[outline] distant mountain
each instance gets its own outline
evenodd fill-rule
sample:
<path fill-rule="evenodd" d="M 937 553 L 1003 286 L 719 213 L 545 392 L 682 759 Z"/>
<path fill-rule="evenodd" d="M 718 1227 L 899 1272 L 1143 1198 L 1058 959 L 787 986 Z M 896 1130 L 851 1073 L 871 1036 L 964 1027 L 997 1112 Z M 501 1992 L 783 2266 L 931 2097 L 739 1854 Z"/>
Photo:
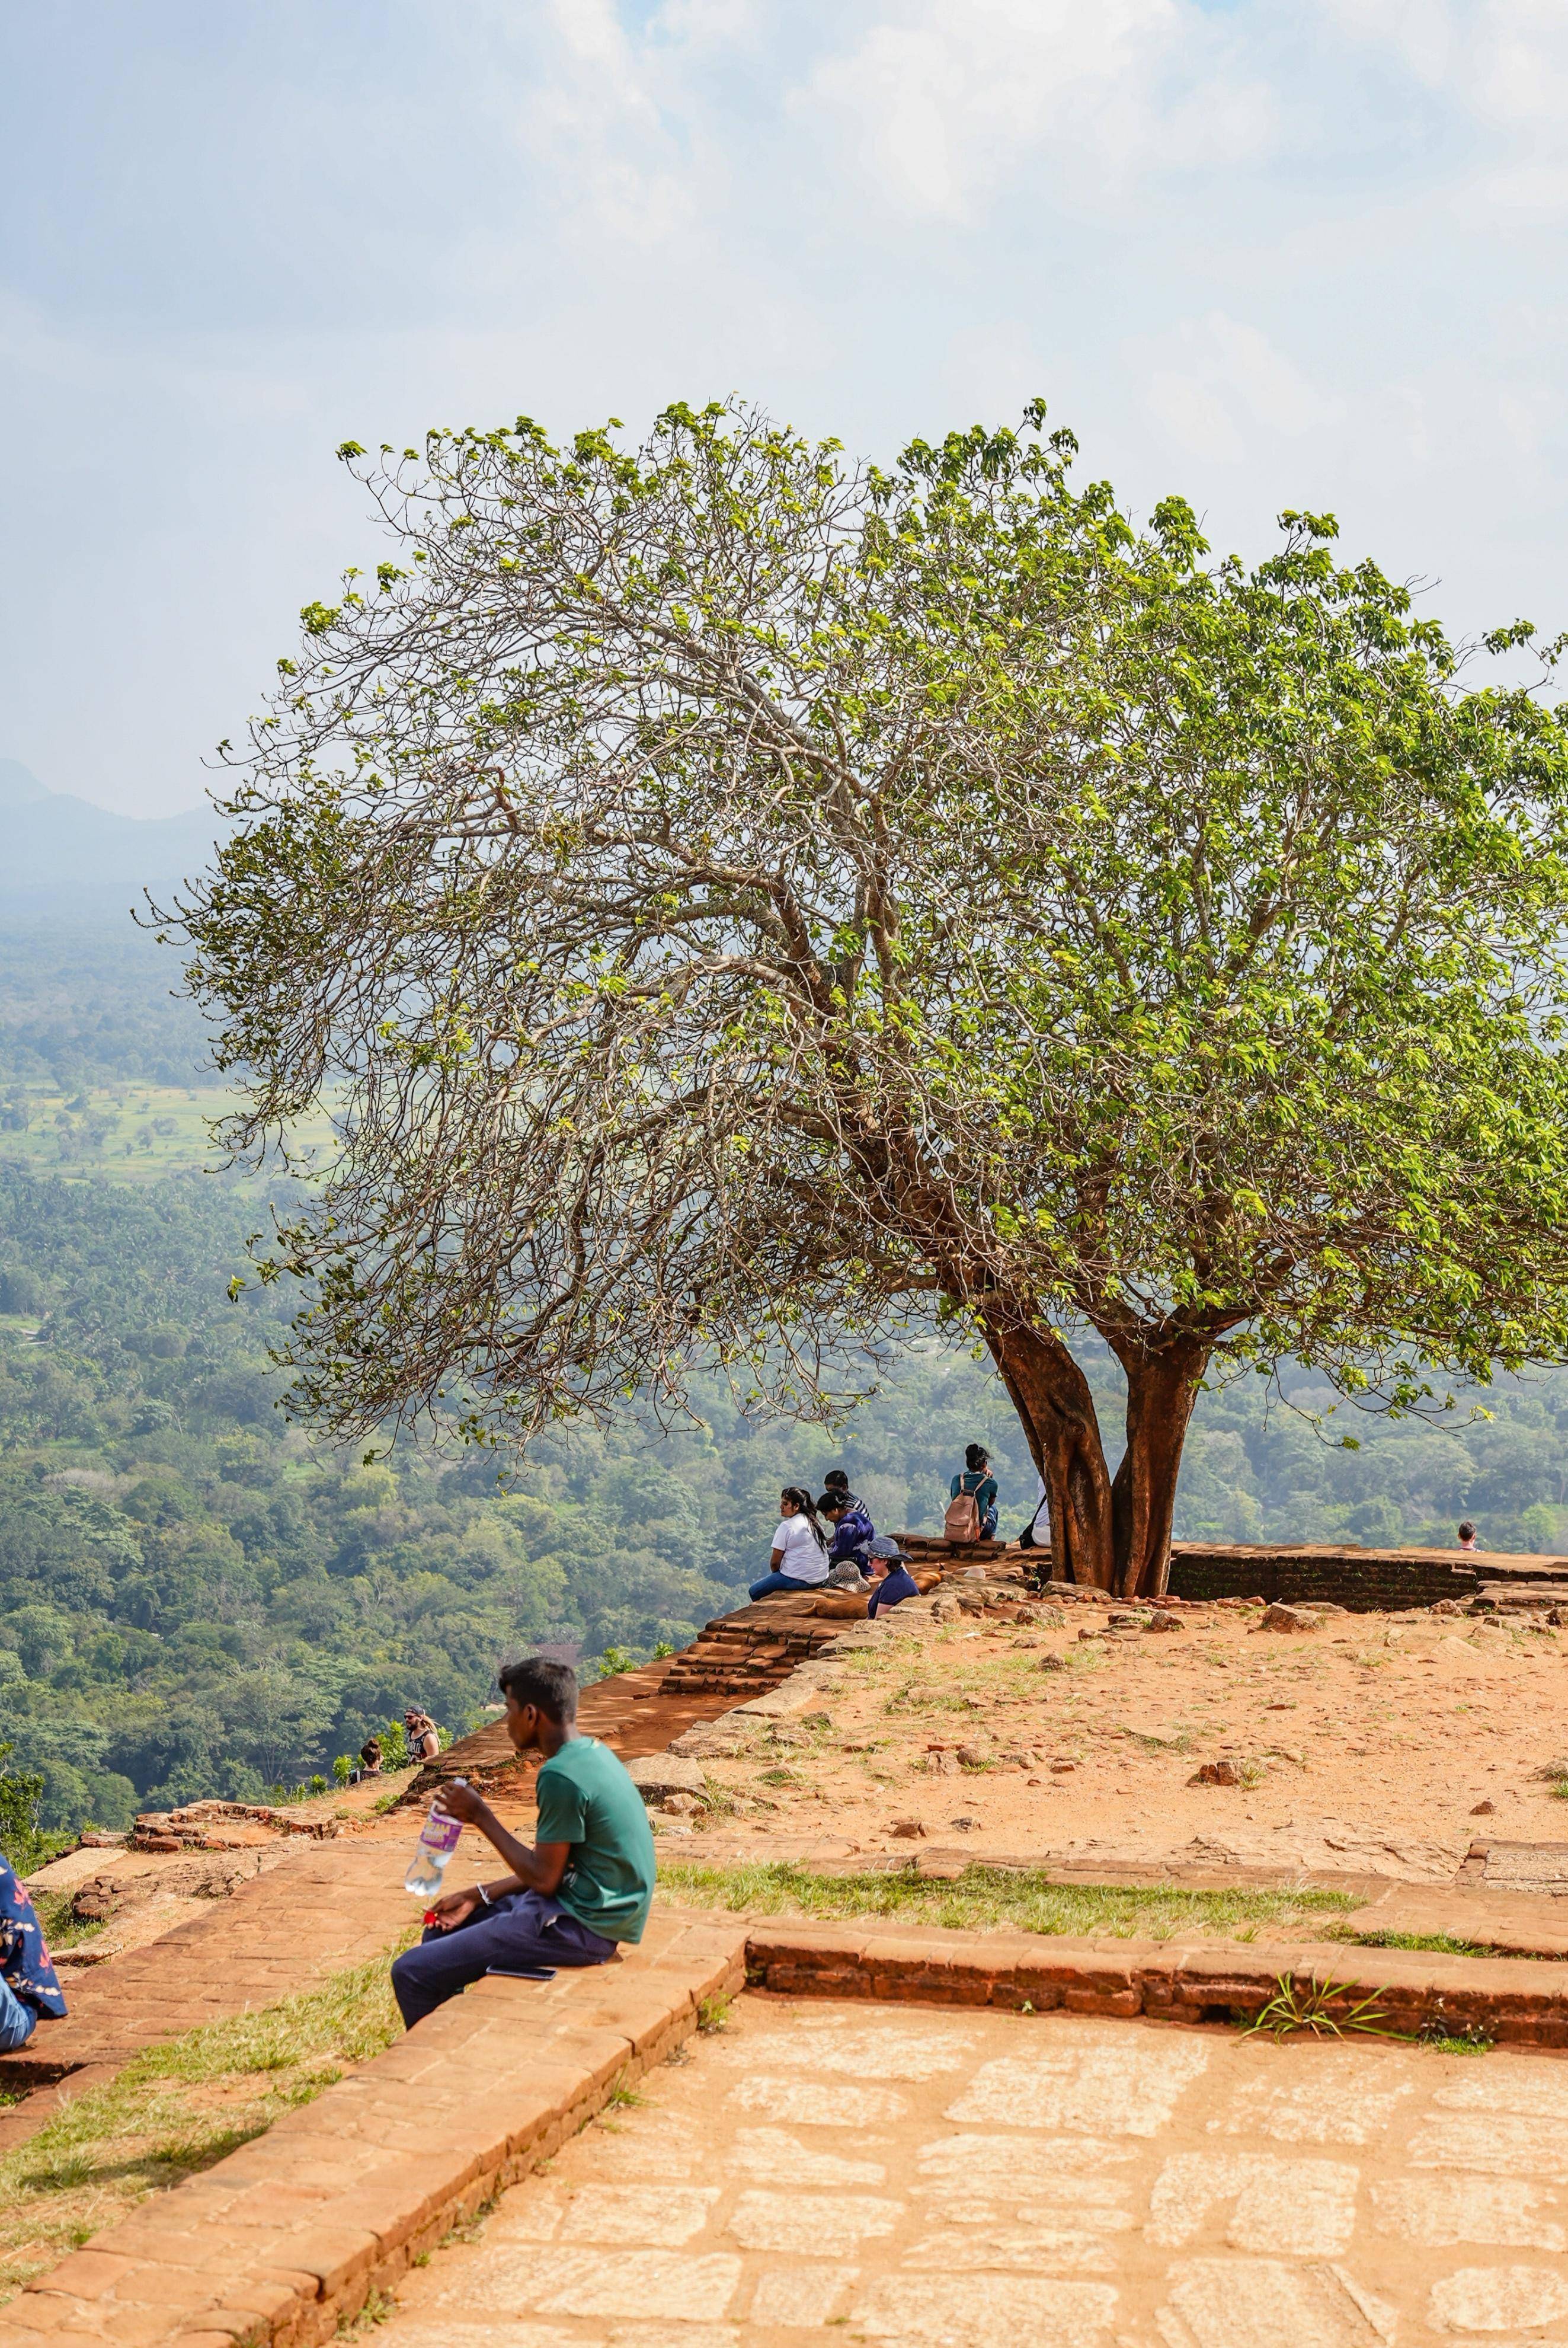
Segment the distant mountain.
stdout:
<path fill-rule="evenodd" d="M 92 920 L 122 919 L 145 890 L 164 900 L 187 878 L 201 870 L 210 859 L 220 823 L 205 808 L 166 819 L 139 819 L 118 815 L 72 795 L 54 793 L 15 759 L 0 759 L 0 916 L 45 915 Z"/>

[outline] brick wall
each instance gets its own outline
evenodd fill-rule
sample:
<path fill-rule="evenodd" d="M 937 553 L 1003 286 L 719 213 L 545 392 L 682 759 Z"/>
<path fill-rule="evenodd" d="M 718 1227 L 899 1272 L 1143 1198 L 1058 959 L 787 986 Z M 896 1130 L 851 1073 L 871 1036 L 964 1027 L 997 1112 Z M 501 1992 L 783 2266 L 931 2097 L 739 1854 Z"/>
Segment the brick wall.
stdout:
<path fill-rule="evenodd" d="M 1448 1597 L 1470 1598 L 1478 1591 L 1481 1578 L 1473 1563 L 1441 1550 L 1378 1550 L 1329 1546 L 1276 1548 L 1249 1545 L 1214 1545 L 1173 1543 L 1169 1587 L 1173 1594 L 1183 1598 L 1257 1597 L 1278 1602 L 1333 1601 L 1355 1612 L 1424 1607 Z"/>

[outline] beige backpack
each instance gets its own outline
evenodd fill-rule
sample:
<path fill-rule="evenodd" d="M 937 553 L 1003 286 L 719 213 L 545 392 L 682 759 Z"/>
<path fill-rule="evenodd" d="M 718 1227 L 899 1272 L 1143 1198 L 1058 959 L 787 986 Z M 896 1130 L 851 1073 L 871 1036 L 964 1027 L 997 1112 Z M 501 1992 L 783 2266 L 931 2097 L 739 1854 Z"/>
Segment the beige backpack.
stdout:
<path fill-rule="evenodd" d="M 948 1542 L 975 1542 L 979 1537 L 980 1515 L 976 1494 L 960 1489 L 959 1493 L 950 1499 L 945 1511 L 944 1534 Z"/>

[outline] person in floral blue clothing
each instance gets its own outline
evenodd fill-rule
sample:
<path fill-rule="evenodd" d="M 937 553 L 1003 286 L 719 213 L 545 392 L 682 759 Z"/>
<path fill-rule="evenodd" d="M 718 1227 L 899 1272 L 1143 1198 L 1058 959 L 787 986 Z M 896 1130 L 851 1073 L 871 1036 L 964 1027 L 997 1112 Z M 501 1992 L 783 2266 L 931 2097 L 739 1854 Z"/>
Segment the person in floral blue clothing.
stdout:
<path fill-rule="evenodd" d="M 0 2053 L 15 2052 L 30 2041 L 39 2019 L 63 2019 L 67 2010 L 36 1910 L 9 1863 L 0 1856 Z"/>

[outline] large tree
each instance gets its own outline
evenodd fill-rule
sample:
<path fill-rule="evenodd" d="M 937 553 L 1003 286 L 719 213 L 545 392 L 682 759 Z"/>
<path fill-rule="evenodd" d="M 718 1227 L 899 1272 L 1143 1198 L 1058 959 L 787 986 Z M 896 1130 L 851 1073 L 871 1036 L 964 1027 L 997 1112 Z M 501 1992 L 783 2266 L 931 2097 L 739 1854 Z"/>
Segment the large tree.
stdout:
<path fill-rule="evenodd" d="M 635 453 L 599 429 L 558 450 L 536 426 L 432 434 L 422 452 L 341 452 L 368 483 L 390 538 L 389 560 L 303 614 L 302 642 L 243 749 L 220 865 L 182 910 L 193 987 L 221 1016 L 221 1059 L 245 1088 L 228 1138 L 252 1153 L 330 1097 L 341 1134 L 313 1204 L 269 1254 L 310 1282 L 289 1353 L 296 1406 L 343 1435 L 436 1410 L 500 1440 L 643 1390 L 678 1404 L 689 1363 L 719 1358 L 809 1408 L 845 1354 L 930 1315 L 990 1351 L 1045 1480 L 1057 1570 L 1131 1593 L 1163 1587 L 1184 1429 L 1204 1376 L 1292 1356 L 1400 1406 L 1445 1376 L 1563 1354 L 1568 1336 L 1568 1144 L 1559 947 L 1568 910 L 1568 731 L 1536 693 L 1468 689 L 1444 633 L 1371 565 L 1336 567 L 1330 520 L 1286 513 L 1278 552 L 1256 569 L 1212 560 L 1188 506 L 1172 499 L 1137 530 L 1104 484 L 1073 488 L 1070 435 L 973 431 L 912 447 L 887 475 L 742 410 L 672 408 Z M 1097 1329 L 1127 1375 L 1126 1449 L 1112 1475 L 1073 1335 Z"/>

